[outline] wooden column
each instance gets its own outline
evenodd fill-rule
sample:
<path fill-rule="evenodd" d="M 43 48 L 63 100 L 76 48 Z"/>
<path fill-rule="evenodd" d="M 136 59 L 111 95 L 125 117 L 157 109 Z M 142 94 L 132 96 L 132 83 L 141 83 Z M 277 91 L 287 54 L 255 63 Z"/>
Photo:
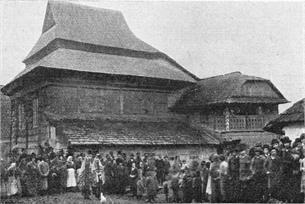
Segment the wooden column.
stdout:
<path fill-rule="evenodd" d="M 122 90 L 120 93 L 120 114 L 124 114 L 124 96 Z"/>
<path fill-rule="evenodd" d="M 225 130 L 228 131 L 230 130 L 230 111 L 228 107 L 227 106 L 224 110 L 225 124 Z"/>

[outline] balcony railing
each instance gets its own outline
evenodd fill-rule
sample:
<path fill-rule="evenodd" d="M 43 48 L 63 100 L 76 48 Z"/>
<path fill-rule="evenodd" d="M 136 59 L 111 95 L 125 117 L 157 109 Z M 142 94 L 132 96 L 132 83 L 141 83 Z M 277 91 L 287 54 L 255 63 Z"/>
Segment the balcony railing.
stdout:
<path fill-rule="evenodd" d="M 229 130 L 249 130 L 262 129 L 265 125 L 268 122 L 276 117 L 276 115 L 235 115 L 229 117 Z M 206 121 L 202 121 L 212 128 L 218 130 L 227 130 L 226 128 L 226 124 L 225 117 L 223 116 L 212 116 L 214 117 L 209 117 Z"/>

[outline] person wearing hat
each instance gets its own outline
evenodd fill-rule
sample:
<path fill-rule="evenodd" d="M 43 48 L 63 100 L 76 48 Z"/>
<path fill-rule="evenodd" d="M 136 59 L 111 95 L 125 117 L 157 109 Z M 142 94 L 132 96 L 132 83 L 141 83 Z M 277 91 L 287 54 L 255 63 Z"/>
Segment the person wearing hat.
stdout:
<path fill-rule="evenodd" d="M 136 196 L 137 192 L 136 189 L 137 191 L 137 187 L 136 185 L 138 177 L 138 169 L 136 168 L 136 164 L 134 161 L 131 165 L 131 167 L 129 175 L 129 181 L 132 194 L 132 196 Z"/>
<path fill-rule="evenodd" d="M 127 162 L 128 171 L 130 172 L 132 167 L 132 163 L 135 163 L 134 154 L 132 153 L 131 152 L 129 160 Z"/>
<path fill-rule="evenodd" d="M 26 178 L 26 183 L 28 194 L 28 195 L 32 196 L 36 196 L 38 193 L 39 173 L 38 168 L 36 161 L 36 155 L 33 155 L 32 153 L 31 160 L 27 163 L 26 168 L 27 166 L 26 170 L 27 169 L 25 174 L 27 179 Z"/>
<path fill-rule="evenodd" d="M 114 189 L 114 182 L 115 180 L 113 176 L 114 174 L 114 170 L 112 157 L 108 154 L 106 156 L 106 161 L 104 163 L 104 171 L 105 179 L 103 188 L 104 188 L 106 193 L 113 193 Z"/>
<path fill-rule="evenodd" d="M 292 176 L 290 179 L 291 194 L 290 196 L 292 200 L 291 201 L 291 202 L 296 203 L 302 203 L 303 201 L 302 194 L 300 193 L 301 191 L 301 177 L 302 177 L 300 169 L 300 160 L 301 152 L 298 146 L 297 146 L 291 150 L 291 154 L 293 158 L 292 165 Z"/>
<path fill-rule="evenodd" d="M 296 148 L 300 149 L 302 148 L 302 143 L 300 138 L 296 138 L 292 146 L 292 148 L 298 147 Z"/>
<path fill-rule="evenodd" d="M 271 148 L 276 149 L 278 152 L 280 149 L 280 144 L 279 140 L 274 138 L 274 139 L 271 140 Z"/>
<path fill-rule="evenodd" d="M 268 181 L 268 196 L 271 196 L 272 198 L 279 199 L 279 184 L 281 173 L 281 160 L 279 156 L 278 155 L 278 150 L 274 148 L 270 150 L 270 155 L 266 160 L 264 167 L 267 175 Z"/>
<path fill-rule="evenodd" d="M 228 162 L 228 182 L 227 197 L 226 195 L 227 202 L 234 202 L 232 203 L 238 202 L 239 196 L 239 170 L 240 166 L 238 154 L 238 149 L 236 148 L 232 150 L 231 149 L 230 156 Z"/>
<path fill-rule="evenodd" d="M 49 167 L 49 171 L 48 184 L 49 188 L 48 190 L 49 194 L 58 193 L 59 193 L 59 188 L 58 188 L 60 184 L 60 179 L 58 170 L 59 168 L 59 162 L 58 153 L 55 153 L 55 157 L 50 161 Z"/>
<path fill-rule="evenodd" d="M 250 186 L 251 182 L 250 180 L 252 175 L 252 173 L 250 169 L 251 159 L 251 157 L 247 154 L 246 150 L 243 150 L 240 152 L 239 159 L 240 166 L 239 171 L 240 189 L 241 190 L 240 197 L 240 202 L 244 202 L 247 203 L 251 201 L 250 198 L 251 200 L 252 195 Z"/>
<path fill-rule="evenodd" d="M 118 151 L 116 161 L 117 164 L 121 163 L 125 163 L 125 161 L 123 157 L 123 153 L 120 151 Z"/>
<path fill-rule="evenodd" d="M 164 157 L 164 161 L 163 159 L 164 163 L 164 180 L 165 178 L 169 173 L 170 168 L 171 166 L 167 155 L 165 156 Z"/>
<path fill-rule="evenodd" d="M 263 153 L 263 151 L 261 147 L 256 147 L 255 150 L 255 156 L 252 158 L 250 168 L 252 172 L 254 185 L 253 189 L 253 196 L 254 202 L 264 202 L 264 198 L 267 187 L 267 181 L 264 166 L 266 158 L 262 155 Z"/>
<path fill-rule="evenodd" d="M 293 174 L 293 170 L 292 165 L 294 159 L 291 153 L 291 140 L 289 139 L 290 138 L 286 136 L 282 138 L 281 141 L 283 145 L 280 156 L 281 156 L 281 169 L 282 169 L 280 182 L 280 186 L 281 192 L 280 190 L 281 199 L 282 201 L 287 202 L 291 200 L 292 199 L 291 196 L 292 195 L 291 190 L 291 179 Z"/>
<path fill-rule="evenodd" d="M 263 151 L 265 158 L 268 158 L 270 155 L 270 151 L 269 153 L 270 147 L 268 144 L 264 144 L 263 147 Z"/>
<path fill-rule="evenodd" d="M 140 164 L 142 161 L 140 152 L 137 152 L 136 155 L 136 160 L 135 158 L 136 165 L 138 169 L 140 168 Z"/>

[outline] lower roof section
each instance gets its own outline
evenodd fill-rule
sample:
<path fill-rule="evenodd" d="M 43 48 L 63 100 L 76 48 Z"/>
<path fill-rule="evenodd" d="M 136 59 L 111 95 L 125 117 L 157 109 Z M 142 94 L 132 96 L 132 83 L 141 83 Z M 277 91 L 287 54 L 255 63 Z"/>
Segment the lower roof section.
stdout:
<path fill-rule="evenodd" d="M 270 144 L 271 140 L 275 138 L 279 138 L 279 136 L 280 135 L 265 131 L 243 131 L 241 132 L 228 132 L 222 133 L 222 135 L 224 139 L 229 141 L 232 140 L 240 140 L 240 143 L 243 143 L 251 147 L 256 145 L 258 143 L 266 144 Z"/>
<path fill-rule="evenodd" d="M 72 70 L 84 72 L 99 73 L 119 75 L 137 76 L 166 79 L 182 81 L 195 82 L 194 78 L 181 70 L 167 61 L 161 58 L 151 59 L 140 57 L 136 57 L 122 56 L 110 54 L 100 53 L 93 53 L 84 51 L 65 49 L 60 48 L 54 51 L 40 60 L 33 64 L 26 67 L 26 69 L 16 76 L 15 79 L 19 78 L 28 72 L 38 67 L 45 67 L 68 70 Z"/>
<path fill-rule="evenodd" d="M 60 124 L 62 127 L 62 134 L 67 138 L 71 145 L 215 145 L 219 144 L 219 141 L 209 133 L 201 130 L 196 130 L 181 122 L 136 122 L 126 121 L 122 122 L 100 121 L 77 121 L 66 121 Z"/>

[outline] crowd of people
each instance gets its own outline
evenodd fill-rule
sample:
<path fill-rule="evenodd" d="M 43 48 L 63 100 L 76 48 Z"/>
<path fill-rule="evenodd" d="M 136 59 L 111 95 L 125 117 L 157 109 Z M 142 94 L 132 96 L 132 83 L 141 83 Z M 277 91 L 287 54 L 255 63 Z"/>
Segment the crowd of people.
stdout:
<path fill-rule="evenodd" d="M 209 173 L 209 178 L 206 192 L 211 195 L 211 202 L 230 202 L 234 203 L 238 202 L 245 203 L 283 202 L 288 203 L 304 203 L 305 183 L 305 134 L 303 134 L 293 142 L 288 137 L 284 136 L 280 139 L 273 139 L 270 144 L 265 144 L 257 143 L 253 148 L 240 149 L 236 148 L 231 150 L 229 154 L 221 155 L 213 155 L 211 158 L 211 165 Z"/>
<path fill-rule="evenodd" d="M 87 151 L 86 154 L 60 151 L 55 153 L 52 147 L 48 145 L 37 154 L 27 155 L 25 151 L 10 154 L 9 161 L 1 160 L 1 196 L 12 197 L 31 196 L 80 191 L 85 199 L 90 199 L 92 194 L 100 200 L 101 193 L 109 195 L 114 194 L 127 194 L 137 199 L 145 200 L 149 202 L 155 202 L 158 194 L 164 194 L 164 202 L 186 203 L 197 202 L 209 202 L 216 203 L 221 202 L 240 203 L 277 201 L 299 203 L 304 203 L 305 181 L 305 134 L 303 134 L 293 142 L 287 137 L 272 140 L 270 144 L 258 144 L 250 148 L 243 148 L 237 147 L 219 154 L 212 154 L 208 161 L 202 161 L 194 160 L 188 163 L 177 156 L 172 160 L 165 156 L 135 153 L 128 155 L 121 151 L 116 152 L 116 155 L 112 152 L 104 156 L 96 152 Z"/>

